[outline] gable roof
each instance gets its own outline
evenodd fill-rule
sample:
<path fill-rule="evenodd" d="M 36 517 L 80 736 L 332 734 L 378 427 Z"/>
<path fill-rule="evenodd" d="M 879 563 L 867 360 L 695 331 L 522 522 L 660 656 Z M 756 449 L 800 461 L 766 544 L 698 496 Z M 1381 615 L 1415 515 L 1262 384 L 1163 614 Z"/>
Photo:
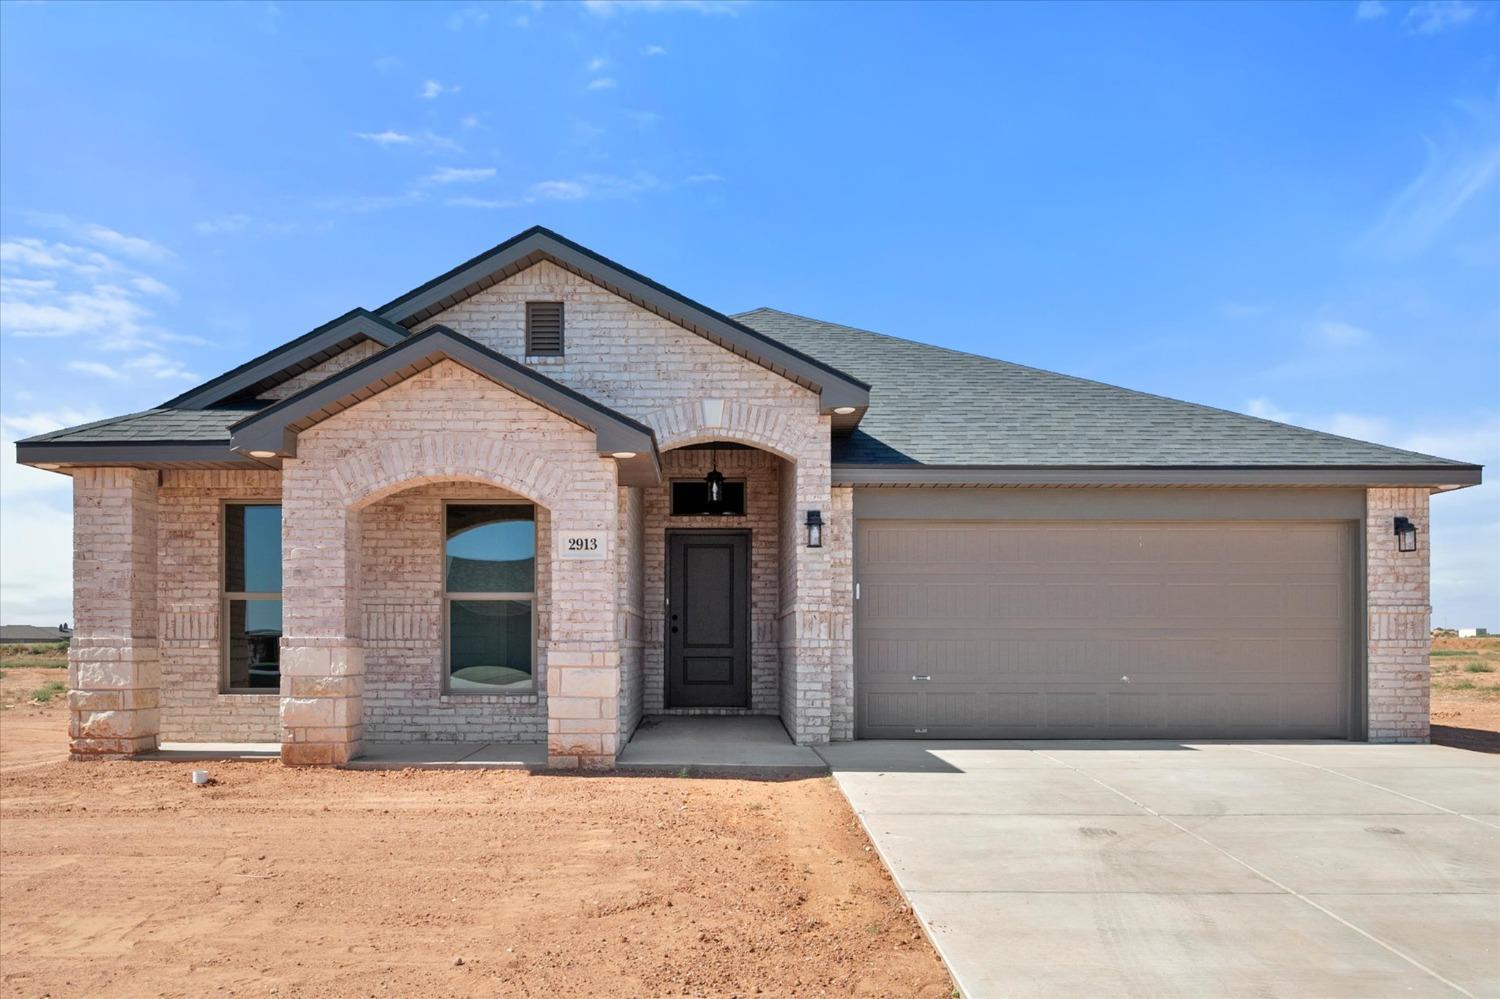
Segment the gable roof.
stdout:
<path fill-rule="evenodd" d="M 161 408 L 200 409 L 234 398 L 250 398 L 337 354 L 364 339 L 371 339 L 389 348 L 407 336 L 407 330 L 363 308 L 356 308 L 332 321 L 304 334 L 162 404 Z"/>
<path fill-rule="evenodd" d="M 457 363 L 594 432 L 600 455 L 630 454 L 629 458 L 616 458 L 621 485 L 655 484 L 661 480 L 654 434 L 650 428 L 444 326 L 436 325 L 311 387 L 245 417 L 230 426 L 230 450 L 256 457 L 294 457 L 300 432 L 446 359 Z"/>
<path fill-rule="evenodd" d="M 820 393 L 822 409 L 852 408 L 856 412 L 835 415 L 835 429 L 853 428 L 868 403 L 870 385 L 825 361 L 767 337 L 754 329 L 662 285 L 544 227 L 534 226 L 375 310 L 388 321 L 410 328 L 463 300 L 545 259 L 768 369 Z"/>
<path fill-rule="evenodd" d="M 1406 481 L 1437 485 L 1478 483 L 1480 466 L 1361 441 L 782 312 L 764 307 L 735 317 L 763 333 L 872 382 L 871 407 L 856 431 L 832 442 L 836 482 L 1045 482 L 1094 481 L 1094 473 L 1069 475 L 1070 470 L 1103 470 L 1120 484 L 1188 481 L 1181 468 L 1203 469 L 1202 481 L 1229 484 L 1275 478 L 1283 484 Z M 1370 469 L 1392 470 L 1372 477 Z"/>

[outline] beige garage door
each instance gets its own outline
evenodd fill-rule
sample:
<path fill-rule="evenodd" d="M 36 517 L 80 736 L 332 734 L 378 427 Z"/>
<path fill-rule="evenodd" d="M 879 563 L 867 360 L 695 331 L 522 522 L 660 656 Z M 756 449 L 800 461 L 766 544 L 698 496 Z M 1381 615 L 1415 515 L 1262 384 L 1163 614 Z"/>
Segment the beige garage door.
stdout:
<path fill-rule="evenodd" d="M 857 534 L 856 725 L 861 738 L 1267 738 L 1348 737 L 1353 527 L 1334 523 L 1069 523 L 862 521 Z"/>

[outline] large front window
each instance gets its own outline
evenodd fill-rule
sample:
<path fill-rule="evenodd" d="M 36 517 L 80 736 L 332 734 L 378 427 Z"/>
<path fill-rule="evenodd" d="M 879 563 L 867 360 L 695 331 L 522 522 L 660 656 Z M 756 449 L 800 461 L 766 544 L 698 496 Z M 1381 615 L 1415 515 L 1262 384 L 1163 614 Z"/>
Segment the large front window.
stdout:
<path fill-rule="evenodd" d="M 229 503 L 224 506 L 224 568 L 222 625 L 225 636 L 225 689 L 230 692 L 272 692 L 279 689 L 280 675 L 279 667 L 282 618 L 281 506 L 276 504 Z"/>
<path fill-rule="evenodd" d="M 446 531 L 444 577 L 444 605 L 447 634 L 446 649 L 448 690 L 457 693 L 476 693 L 534 689 L 535 521 L 532 505 L 515 503 L 449 503 L 445 508 Z"/>

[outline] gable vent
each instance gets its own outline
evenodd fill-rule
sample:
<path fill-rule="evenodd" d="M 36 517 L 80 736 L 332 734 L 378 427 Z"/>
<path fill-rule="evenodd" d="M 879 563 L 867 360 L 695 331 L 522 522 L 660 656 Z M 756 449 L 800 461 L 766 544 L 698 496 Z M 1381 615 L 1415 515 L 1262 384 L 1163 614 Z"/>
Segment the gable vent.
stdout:
<path fill-rule="evenodd" d="M 561 356 L 564 352 L 563 302 L 528 301 L 526 305 L 526 356 Z"/>

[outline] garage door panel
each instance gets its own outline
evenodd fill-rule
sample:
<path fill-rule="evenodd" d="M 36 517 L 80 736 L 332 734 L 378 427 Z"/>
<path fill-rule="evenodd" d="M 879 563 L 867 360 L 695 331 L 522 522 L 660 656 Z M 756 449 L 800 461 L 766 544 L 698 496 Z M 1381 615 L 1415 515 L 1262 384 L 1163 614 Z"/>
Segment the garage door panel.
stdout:
<path fill-rule="evenodd" d="M 1178 738 L 1339 737 L 1347 735 L 1352 547 L 1343 524 L 1067 524 L 868 522 L 860 524 L 856 654 L 857 727 L 861 737 L 1145 737 Z M 947 565 L 934 558 L 935 551 L 952 557 Z"/>

